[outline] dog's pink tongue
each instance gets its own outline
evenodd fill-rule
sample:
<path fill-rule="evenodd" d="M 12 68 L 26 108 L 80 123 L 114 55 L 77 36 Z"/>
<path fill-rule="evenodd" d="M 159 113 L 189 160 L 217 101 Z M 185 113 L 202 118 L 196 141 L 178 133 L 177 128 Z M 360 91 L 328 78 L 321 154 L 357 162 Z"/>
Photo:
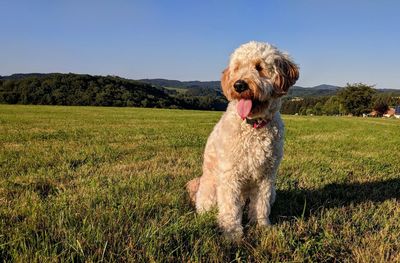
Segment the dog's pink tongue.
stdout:
<path fill-rule="evenodd" d="M 245 119 L 249 114 L 251 110 L 252 106 L 252 100 L 246 99 L 240 99 L 240 100 L 237 105 L 237 111 L 239 115 L 242 119 Z"/>

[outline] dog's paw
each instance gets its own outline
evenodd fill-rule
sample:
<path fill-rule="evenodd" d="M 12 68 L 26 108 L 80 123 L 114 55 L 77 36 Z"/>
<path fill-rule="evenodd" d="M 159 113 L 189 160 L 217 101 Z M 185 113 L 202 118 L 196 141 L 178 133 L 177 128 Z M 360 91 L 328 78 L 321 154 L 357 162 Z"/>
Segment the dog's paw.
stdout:
<path fill-rule="evenodd" d="M 226 229 L 223 229 L 223 235 L 226 240 L 236 242 L 240 242 L 242 241 L 243 233 L 243 227 L 241 226 L 238 227 Z"/>
<path fill-rule="evenodd" d="M 200 178 L 198 177 L 193 179 L 186 184 L 186 189 L 189 195 L 189 199 L 190 199 L 192 205 L 195 205 L 196 203 L 196 194 L 198 190 L 200 181 Z"/>
<path fill-rule="evenodd" d="M 271 223 L 269 219 L 267 218 L 260 218 L 258 219 L 257 220 L 257 225 L 263 227 L 267 227 L 271 226 Z"/>

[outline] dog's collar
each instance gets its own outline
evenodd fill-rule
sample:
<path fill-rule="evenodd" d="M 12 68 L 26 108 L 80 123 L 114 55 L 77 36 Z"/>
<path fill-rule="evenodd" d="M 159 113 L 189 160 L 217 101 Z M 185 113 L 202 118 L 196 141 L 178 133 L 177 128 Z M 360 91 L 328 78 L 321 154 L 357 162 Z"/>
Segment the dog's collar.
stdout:
<path fill-rule="evenodd" d="M 271 121 L 267 119 L 267 120 L 262 118 L 252 119 L 246 118 L 246 123 L 251 125 L 253 128 L 258 129 L 263 127 L 267 125 L 267 124 Z"/>

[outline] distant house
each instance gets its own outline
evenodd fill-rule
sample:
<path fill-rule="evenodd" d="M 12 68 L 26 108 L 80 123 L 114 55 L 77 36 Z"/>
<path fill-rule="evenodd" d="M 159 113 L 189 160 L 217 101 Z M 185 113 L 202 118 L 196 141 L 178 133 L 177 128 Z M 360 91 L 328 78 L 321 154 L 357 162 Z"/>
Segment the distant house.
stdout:
<path fill-rule="evenodd" d="M 395 107 L 395 110 L 394 117 L 399 118 L 400 118 L 400 105 L 399 105 Z"/>
<path fill-rule="evenodd" d="M 294 98 L 290 99 L 290 101 L 295 102 L 299 101 L 303 101 L 305 99 L 301 97 L 292 97 Z"/>
<path fill-rule="evenodd" d="M 366 115 L 369 117 L 378 117 L 379 115 L 380 114 L 376 111 L 374 110 L 368 114 Z"/>
<path fill-rule="evenodd" d="M 395 109 L 393 108 L 389 108 L 383 115 L 383 117 L 387 117 L 389 118 L 394 116 L 395 114 Z"/>

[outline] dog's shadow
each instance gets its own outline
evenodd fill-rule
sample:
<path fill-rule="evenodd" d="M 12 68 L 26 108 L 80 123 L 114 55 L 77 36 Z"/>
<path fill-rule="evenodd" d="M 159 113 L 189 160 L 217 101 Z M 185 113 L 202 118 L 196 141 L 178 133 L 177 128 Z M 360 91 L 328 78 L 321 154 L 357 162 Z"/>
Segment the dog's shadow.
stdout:
<path fill-rule="evenodd" d="M 271 219 L 275 223 L 296 218 L 307 218 L 312 214 L 318 214 L 321 209 L 343 207 L 352 204 L 358 204 L 370 201 L 373 202 L 382 202 L 389 199 L 400 199 L 400 179 L 395 178 L 383 181 L 379 181 L 363 183 L 332 183 L 320 189 L 312 190 L 301 189 L 281 190 L 277 189 L 277 196 L 276 201 L 272 209 Z"/>

